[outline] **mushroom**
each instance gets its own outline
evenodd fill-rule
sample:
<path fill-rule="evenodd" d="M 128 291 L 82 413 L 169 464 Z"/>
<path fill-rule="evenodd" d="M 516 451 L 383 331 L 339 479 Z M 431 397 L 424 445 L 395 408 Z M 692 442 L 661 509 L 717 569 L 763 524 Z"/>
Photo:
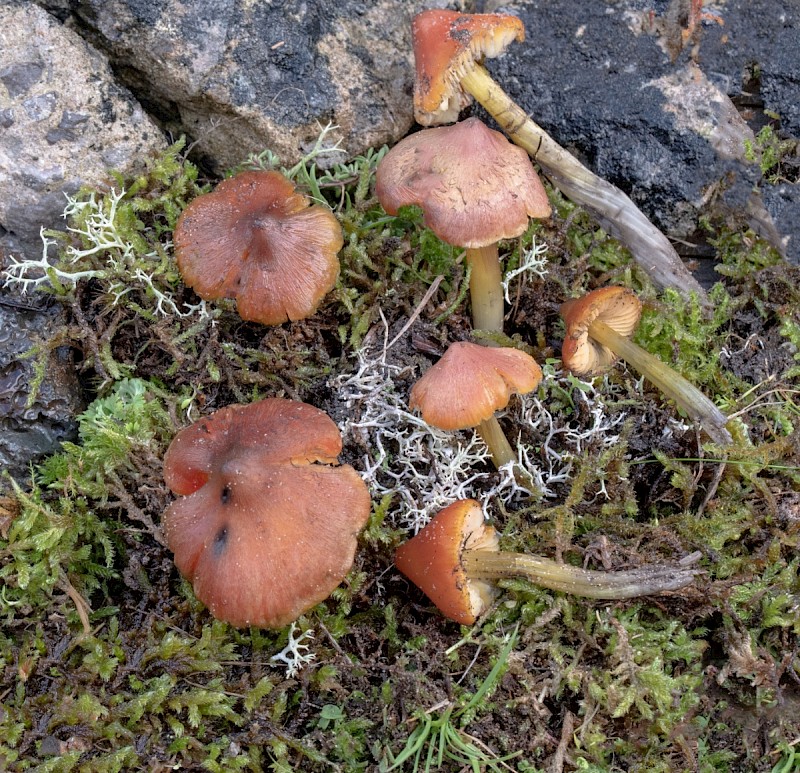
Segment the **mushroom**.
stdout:
<path fill-rule="evenodd" d="M 517 456 L 508 441 L 494 414 L 508 404 L 512 393 L 524 394 L 537 388 L 542 378 L 542 371 L 534 359 L 522 351 L 508 347 L 492 348 L 469 342 L 457 342 L 450 345 L 444 355 L 412 387 L 409 403 L 412 409 L 419 409 L 424 420 L 430 425 L 446 430 L 456 430 L 474 427 L 487 446 L 497 468 L 517 460 Z"/>
<path fill-rule="evenodd" d="M 338 253 L 343 244 L 341 227 L 331 211 L 321 205 L 309 205 L 309 199 L 296 191 L 291 181 L 275 171 L 247 171 L 223 181 L 213 191 L 193 199 L 178 220 L 174 234 L 176 260 L 184 281 L 203 299 L 235 298 L 241 319 L 272 325 L 304 318 L 314 313 L 322 298 L 335 285 L 339 271 Z"/>
<path fill-rule="evenodd" d="M 689 584 L 698 572 L 687 567 L 698 559 L 698 554 L 689 555 L 676 565 L 650 565 L 631 570 L 612 572 L 587 570 L 536 556 L 500 550 L 498 536 L 494 528 L 486 523 L 479 503 L 473 499 L 458 500 L 439 512 L 420 532 L 397 549 L 395 559 L 397 569 L 422 590 L 447 619 L 469 626 L 489 608 L 497 593 L 494 581 L 501 578 L 522 577 L 539 586 L 580 596 L 599 599 L 623 599 L 676 590 Z"/>
<path fill-rule="evenodd" d="M 732 439 L 726 427 L 729 418 L 708 398 L 686 379 L 656 357 L 629 340 L 638 325 L 641 312 L 641 302 L 628 288 L 610 286 L 597 289 L 578 299 L 571 299 L 561 305 L 560 312 L 566 326 L 566 334 L 562 349 L 562 362 L 564 367 L 579 375 L 595 375 L 609 367 L 620 356 L 668 396 L 719 445 L 731 445 Z"/>
<path fill-rule="evenodd" d="M 370 496 L 358 473 L 349 465 L 336 465 L 343 444 L 336 425 L 325 413 L 305 403 L 271 397 L 255 403 L 225 407 L 176 434 L 164 458 L 164 477 L 171 490 L 182 497 L 171 504 L 163 516 L 164 535 L 181 574 L 192 583 L 196 594 L 215 617 L 237 626 L 281 628 L 330 595 L 352 566 L 359 532 L 370 514 Z"/>
<path fill-rule="evenodd" d="M 473 322 L 477 329 L 500 332 L 503 327 L 504 301 L 497 243 L 502 239 L 518 237 L 526 230 L 530 217 L 543 218 L 550 216 L 550 206 L 543 186 L 525 152 L 508 142 L 502 134 L 488 128 L 476 117 L 451 126 L 424 130 L 404 138 L 380 162 L 376 175 L 376 194 L 385 210 L 394 215 L 404 205 L 414 204 L 423 208 L 425 224 L 441 239 L 451 245 L 466 248 L 466 260 L 471 269 L 470 284 Z"/>
<path fill-rule="evenodd" d="M 542 168 L 553 184 L 574 201 L 593 212 L 607 231 L 622 241 L 631 251 L 636 261 L 658 287 L 674 287 L 685 295 L 695 293 L 704 303 L 708 303 L 706 293 L 685 266 L 668 240 L 621 190 L 594 174 L 554 140 L 523 111 L 501 88 L 482 65 L 483 60 L 500 56 L 513 40 L 524 40 L 524 28 L 519 18 L 501 14 L 463 14 L 455 11 L 434 9 L 418 13 L 411 22 L 416 69 L 414 100 L 415 118 L 423 127 L 456 121 L 460 109 L 469 104 L 474 96 L 516 144 L 524 148 Z"/>

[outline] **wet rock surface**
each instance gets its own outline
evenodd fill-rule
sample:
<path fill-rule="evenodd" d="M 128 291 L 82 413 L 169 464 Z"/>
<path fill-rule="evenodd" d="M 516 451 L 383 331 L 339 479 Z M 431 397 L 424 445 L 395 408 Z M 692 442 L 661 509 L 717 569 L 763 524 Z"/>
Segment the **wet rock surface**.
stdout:
<path fill-rule="evenodd" d="M 762 192 L 763 201 L 773 223 L 777 234 L 783 246 L 783 251 L 789 261 L 800 266 L 800 184 L 786 182 L 775 185 L 765 186 Z"/>
<path fill-rule="evenodd" d="M 671 237 L 683 240 L 693 237 L 699 217 L 717 207 L 723 211 L 745 213 L 753 187 L 760 179 L 760 168 L 745 157 L 745 142 L 753 140 L 753 133 L 733 106 L 753 84 L 749 74 L 764 61 L 761 93 L 754 104 L 786 117 L 785 130 L 793 131 L 795 107 L 787 104 L 800 93 L 800 83 L 793 74 L 800 63 L 797 45 L 784 47 L 777 59 L 765 42 L 779 33 L 797 39 L 800 20 L 796 7 L 768 10 L 763 3 L 727 2 L 718 16 L 697 18 L 693 29 L 681 3 L 658 4 L 629 2 L 566 4 L 550 2 L 518 2 L 511 6 L 526 24 L 526 44 L 512 48 L 506 57 L 489 62 L 488 69 L 518 103 L 560 143 L 572 150 L 596 172 L 625 191 L 655 223 Z"/>
<path fill-rule="evenodd" d="M 701 65 L 711 80 L 742 106 L 759 106 L 780 116 L 783 129 L 796 137 L 800 134 L 800 103 L 797 98 L 800 87 L 800 8 L 794 0 L 738 0 L 720 6 L 720 18 L 725 24 L 714 23 L 704 24 L 698 56 Z"/>
<path fill-rule="evenodd" d="M 32 257 L 41 253 L 40 228 L 59 225 L 67 194 L 75 193 L 83 184 L 100 184 L 110 168 L 129 170 L 146 155 L 167 146 L 163 135 L 125 88 L 118 84 L 105 58 L 76 34 L 43 10 L 32 4 L 0 5 L 0 205 L 0 226 L 11 236 L 4 242 Z"/>
<path fill-rule="evenodd" d="M 26 300 L 3 292 L 0 296 L 0 469 L 6 469 L 13 476 L 23 482 L 29 475 L 29 463 L 39 457 L 55 452 L 62 441 L 76 437 L 77 424 L 74 418 L 83 407 L 70 349 L 66 347 L 57 348 L 48 360 L 44 378 L 32 398 L 32 385 L 35 380 L 35 359 L 25 355 L 36 343 L 50 336 L 67 321 L 64 311 L 57 305 L 42 303 L 40 299 Z"/>

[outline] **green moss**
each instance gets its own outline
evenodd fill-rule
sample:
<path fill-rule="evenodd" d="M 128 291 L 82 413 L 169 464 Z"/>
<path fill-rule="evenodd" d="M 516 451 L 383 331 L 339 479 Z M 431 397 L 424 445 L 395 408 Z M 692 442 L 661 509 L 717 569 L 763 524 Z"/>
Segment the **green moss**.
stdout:
<path fill-rule="evenodd" d="M 415 323 L 386 355 L 400 395 L 451 339 L 466 337 L 467 277 L 459 251 L 440 242 L 425 228 L 418 208 L 386 216 L 370 191 L 380 150 L 322 172 L 316 164 L 324 143 L 288 172 L 302 190 L 332 206 L 346 234 L 339 282 L 314 318 L 272 329 L 240 322 L 230 301 L 202 305 L 179 281 L 170 246 L 171 228 L 188 201 L 205 189 L 179 143 L 133 178 L 114 177 L 114 191 L 85 191 L 72 206 L 71 232 L 60 238 L 49 289 L 71 313 L 68 328 L 32 351 L 39 384 L 54 346 L 81 346 L 89 406 L 79 419 L 79 438 L 36 467 L 28 487 L 5 480 L 0 507 L 0 666 L 0 767 L 23 770 L 136 770 L 155 765 L 204 770 L 343 771 L 378 770 L 548 770 L 560 759 L 577 771 L 790 770 L 800 725 L 790 711 L 776 719 L 775 704 L 793 700 L 798 640 L 797 496 L 797 379 L 800 328 L 797 274 L 750 234 L 709 223 L 725 282 L 712 289 L 712 313 L 669 292 L 657 296 L 623 249 L 571 203 L 552 192 L 559 229 L 540 223 L 501 250 L 512 271 L 535 239 L 550 242 L 546 274 L 514 283 L 508 340 L 544 362 L 545 382 L 536 394 L 544 413 L 522 433 L 531 461 L 545 470 L 558 453 L 567 478 L 554 477 L 549 495 L 490 506 L 507 548 L 544 553 L 602 569 L 671 559 L 700 549 L 703 573 L 691 589 L 657 598 L 606 605 L 549 592 L 519 580 L 503 580 L 501 598 L 487 617 L 471 629 L 448 623 L 391 567 L 393 549 L 407 534 L 398 527 L 399 496 L 376 500 L 352 571 L 333 595 L 283 631 L 235 630 L 209 617 L 158 541 L 158 516 L 171 499 L 161 476 L 162 455 L 177 428 L 225 403 L 282 395 L 312 402 L 347 420 L 332 376 L 352 368 L 358 347 L 397 333 L 417 311 Z M 648 301 L 638 341 L 696 383 L 730 414 L 734 445 L 714 457 L 674 421 L 674 409 L 622 366 L 592 384 L 559 373 L 557 304 L 587 287 L 613 281 L 640 289 Z M 745 747 L 746 716 L 755 711 L 771 747 L 759 763 Z M 360 469 L 370 437 L 356 430 L 346 440 L 343 458 Z M 478 467 L 469 494 L 484 498 L 499 479 Z M 718 356 L 742 349 L 751 334 L 765 345 L 746 362 Z M 277 169 L 280 161 L 265 151 L 249 165 Z M 304 661 L 290 654 L 298 635 L 308 647 Z M 612 431 L 593 431 L 597 417 L 614 422 Z M 513 433 L 514 407 L 501 419 Z"/>
<path fill-rule="evenodd" d="M 515 753 L 500 757 L 481 746 L 476 745 L 464 731 L 487 706 L 485 702 L 495 689 L 498 681 L 507 665 L 507 661 L 516 640 L 516 630 L 507 640 L 493 667 L 474 694 L 464 694 L 456 702 L 450 702 L 440 711 L 418 711 L 415 717 L 417 725 L 409 736 L 401 750 L 395 755 L 388 748 L 380 769 L 386 773 L 395 770 L 407 769 L 412 771 L 438 769 L 445 763 L 453 762 L 468 769 L 492 771 L 498 773 L 506 766 L 506 761 L 519 755 Z"/>
<path fill-rule="evenodd" d="M 782 179 L 781 168 L 781 162 L 783 158 L 792 153 L 797 147 L 797 141 L 792 139 L 781 139 L 771 125 L 766 125 L 761 128 L 753 141 L 745 140 L 745 157 L 750 161 L 758 164 L 767 184 L 775 184 Z"/>
<path fill-rule="evenodd" d="M 731 394 L 734 387 L 720 365 L 718 356 L 710 356 L 710 352 L 717 353 L 727 345 L 729 333 L 728 328 L 733 308 L 730 296 L 721 285 L 715 285 L 709 296 L 713 306 L 711 314 L 706 314 L 696 298 L 687 301 L 675 291 L 667 290 L 662 294 L 657 305 L 645 307 L 640 324 L 635 336 L 635 341 L 673 367 L 678 364 L 680 373 L 698 387 L 710 389 L 713 394 L 726 396 Z"/>
<path fill-rule="evenodd" d="M 38 486 L 27 494 L 14 483 L 14 491 L 20 504 L 20 513 L 9 530 L 7 538 L 0 541 L 2 564 L 0 571 L 3 587 L 0 593 L 0 610 L 7 624 L 24 622 L 30 614 L 35 616 L 53 607 L 55 594 L 58 608 L 71 609 L 71 603 L 63 596 L 71 586 L 73 577 L 78 585 L 77 592 L 87 594 L 101 588 L 108 579 L 116 576 L 114 560 L 118 548 L 111 523 L 100 519 L 84 497 L 76 496 L 47 501 Z"/>

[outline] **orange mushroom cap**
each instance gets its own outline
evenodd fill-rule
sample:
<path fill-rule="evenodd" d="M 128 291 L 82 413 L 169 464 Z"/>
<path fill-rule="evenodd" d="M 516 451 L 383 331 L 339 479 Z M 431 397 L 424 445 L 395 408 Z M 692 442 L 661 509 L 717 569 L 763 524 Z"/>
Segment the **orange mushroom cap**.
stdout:
<path fill-rule="evenodd" d="M 637 327 L 641 314 L 641 303 L 632 291 L 624 287 L 611 286 L 599 288 L 577 299 L 569 299 L 560 306 L 560 313 L 566 325 L 566 334 L 562 349 L 562 365 L 578 375 L 596 374 L 613 364 L 617 357 L 609 348 L 593 340 L 590 331 L 591 324 L 595 321 L 603 322 L 622 336 L 630 337 Z"/>
<path fill-rule="evenodd" d="M 163 516 L 163 531 L 180 573 L 192 583 L 197 597 L 208 607 L 212 615 L 235 626 L 282 627 L 331 594 L 352 566 L 358 535 L 370 514 L 370 496 L 364 483 L 352 466 L 334 466 L 342 445 L 337 425 L 323 412 L 302 402 L 272 398 L 244 406 L 228 406 L 176 434 L 164 459 L 164 478 L 174 493 L 184 496 L 172 503 Z"/>
<path fill-rule="evenodd" d="M 499 540 L 494 528 L 485 522 L 479 503 L 471 499 L 457 501 L 441 511 L 414 537 L 399 547 L 395 555 L 395 565 L 399 571 L 421 589 L 443 614 L 447 618 L 464 625 L 471 625 L 491 604 L 496 594 L 494 583 L 468 578 L 460 560 L 465 549 L 499 551 Z"/>
<path fill-rule="evenodd" d="M 469 248 L 477 248 L 493 244 L 501 239 L 517 237 L 526 230 L 530 218 L 546 218 L 551 211 L 545 190 L 533 167 L 526 151 L 512 144 L 500 133 L 490 129 L 476 117 L 450 126 L 422 130 L 403 139 L 381 161 L 376 172 L 376 195 L 388 214 L 396 214 L 400 207 L 413 204 L 423 208 L 425 224 L 442 240 L 452 245 Z"/>
<path fill-rule="evenodd" d="M 462 14 L 455 11 L 432 9 L 417 14 L 412 21 L 412 35 L 416 72 L 414 99 L 415 118 L 420 125 L 428 126 L 456 121 L 461 110 L 473 100 L 460 86 L 461 77 L 477 62 L 501 55 L 511 42 L 524 40 L 524 27 L 520 19 L 513 16 L 500 14 Z"/>
<path fill-rule="evenodd" d="M 203 299 L 236 298 L 238 312 L 243 319 L 270 325 L 301 319 L 313 314 L 323 297 L 335 285 L 339 271 L 338 252 L 343 244 L 341 226 L 326 207 L 310 205 L 308 198 L 296 192 L 292 183 L 277 171 L 247 171 L 223 181 L 214 190 L 193 200 L 179 218 L 174 234 L 176 260 L 184 281 Z"/>
<path fill-rule="evenodd" d="M 424 420 L 430 425 L 447 430 L 465 429 L 476 426 L 507 405 L 512 393 L 524 394 L 537 388 L 542 378 L 542 371 L 533 358 L 518 349 L 486 347 L 470 342 L 458 342 L 451 344 L 441 359 L 428 370 L 412 387 L 409 402 L 411 409 L 419 409 Z"/>

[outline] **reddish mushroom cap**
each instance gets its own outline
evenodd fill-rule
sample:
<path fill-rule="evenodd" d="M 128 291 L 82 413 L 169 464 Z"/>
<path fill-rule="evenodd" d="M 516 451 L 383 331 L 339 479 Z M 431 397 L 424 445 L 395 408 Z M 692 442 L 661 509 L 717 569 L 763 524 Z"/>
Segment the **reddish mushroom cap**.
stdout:
<path fill-rule="evenodd" d="M 412 409 L 419 409 L 424 420 L 430 425 L 447 430 L 465 429 L 476 426 L 507 405 L 512 393 L 524 394 L 537 388 L 542 378 L 542 371 L 533 358 L 518 349 L 486 347 L 469 342 L 452 343 L 439 361 L 430 368 L 412 387 L 409 403 Z"/>
<path fill-rule="evenodd" d="M 468 579 L 460 561 L 464 550 L 499 550 L 499 541 L 494 528 L 485 522 L 479 503 L 472 499 L 457 501 L 440 512 L 414 537 L 399 547 L 395 555 L 395 564 L 399 571 L 419 587 L 446 617 L 464 625 L 471 625 L 491 604 L 496 594 L 495 586 L 488 581 Z"/>
<path fill-rule="evenodd" d="M 164 460 L 164 478 L 174 493 L 184 496 L 172 503 L 163 516 L 163 531 L 181 574 L 193 583 L 196 595 L 216 617 L 237 626 L 281 627 L 329 596 L 351 568 L 359 533 L 370 513 L 370 497 L 365 485 L 352 466 L 334 466 L 342 446 L 339 430 L 324 412 L 301 402 L 272 398 L 248 405 L 226 407 L 181 431 L 171 443 Z"/>
<path fill-rule="evenodd" d="M 271 325 L 304 318 L 313 314 L 323 297 L 335 284 L 339 271 L 338 252 L 343 244 L 341 228 L 331 212 L 320 205 L 310 205 L 306 197 L 296 192 L 292 183 L 277 171 L 247 171 L 221 182 L 214 190 L 193 200 L 179 218 L 174 234 L 176 260 L 184 281 L 204 299 L 235 298 L 240 316 L 244 319 Z"/>
<path fill-rule="evenodd" d="M 577 299 L 569 299 L 560 306 L 560 313 L 566 325 L 566 334 L 562 349 L 562 365 L 578 375 L 596 374 L 613 364 L 617 357 L 609 348 L 593 340 L 590 331 L 591 324 L 596 320 L 603 322 L 622 336 L 630 337 L 637 327 L 641 314 L 641 303 L 631 290 L 622 287 L 610 286 L 597 289 Z"/>
<path fill-rule="evenodd" d="M 511 42 L 524 40 L 524 27 L 520 19 L 513 16 L 498 14 L 480 14 L 466 15 L 453 11 L 432 9 L 417 14 L 412 21 L 412 35 L 416 69 L 414 100 L 415 119 L 423 126 L 447 123 L 457 120 L 460 111 L 473 100 L 460 86 L 460 80 L 476 62 L 501 55 Z"/>
<path fill-rule="evenodd" d="M 508 141 L 502 134 L 487 127 L 476 117 L 450 126 L 422 130 L 403 139 L 381 160 L 376 173 L 376 195 L 388 214 L 395 214 L 401 206 L 415 204 L 423 209 L 425 223 L 440 239 L 455 246 L 476 248 L 492 244 L 502 239 L 517 237 L 527 229 L 529 217 L 540 218 L 548 217 L 551 211 L 545 190 L 534 169 L 526 151 Z"/>

